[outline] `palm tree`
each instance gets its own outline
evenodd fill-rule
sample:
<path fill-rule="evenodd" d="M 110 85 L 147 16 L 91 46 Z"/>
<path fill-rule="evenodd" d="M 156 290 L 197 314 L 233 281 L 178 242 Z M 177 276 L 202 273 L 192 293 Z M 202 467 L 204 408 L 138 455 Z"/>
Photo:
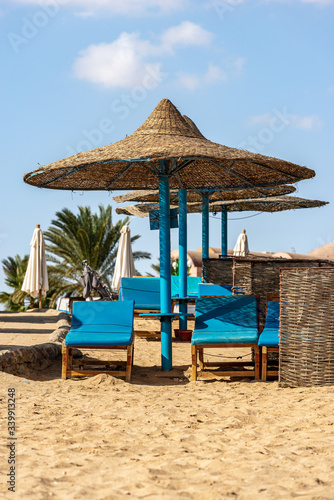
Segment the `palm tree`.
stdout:
<path fill-rule="evenodd" d="M 157 276 L 160 276 L 160 259 L 158 259 L 158 263 L 154 264 L 151 264 L 151 269 L 155 272 Z M 154 275 L 150 273 L 147 273 L 147 276 L 152 277 L 154 277 Z"/>
<path fill-rule="evenodd" d="M 24 311 L 26 308 L 24 301 L 27 296 L 27 294 L 21 290 L 27 267 L 29 256 L 27 255 L 22 258 L 18 255 L 14 257 L 9 257 L 6 259 L 2 260 L 4 275 L 5 273 L 5 279 L 4 281 L 5 285 L 14 290 L 10 293 L 6 292 L 0 292 L 0 302 L 4 304 L 6 310 L 15 311 Z"/>
<path fill-rule="evenodd" d="M 129 217 L 112 225 L 112 209 L 109 204 L 106 208 L 100 205 L 98 214 L 92 212 L 90 207 L 78 207 L 78 215 L 66 208 L 56 213 L 56 219 L 51 221 L 51 225 L 44 235 L 46 242 L 47 258 L 53 265 L 48 268 L 50 277 L 58 282 L 54 292 L 55 296 L 82 295 L 82 286 L 80 279 L 82 272 L 82 262 L 86 259 L 91 267 L 98 272 L 102 280 L 110 289 L 122 226 L 129 224 Z M 133 253 L 134 260 L 150 258 L 150 253 L 138 251 Z M 132 243 L 141 236 L 136 235 L 131 238 Z"/>
<path fill-rule="evenodd" d="M 5 310 L 21 312 L 27 309 L 35 308 L 39 308 L 39 298 L 33 298 L 25 292 L 21 290 L 26 272 L 29 258 L 26 254 L 22 259 L 18 254 L 14 257 L 10 257 L 2 260 L 3 269 L 5 276 L 4 284 L 13 290 L 10 292 L 0 292 L 0 303 L 4 303 Z M 54 295 L 55 291 L 55 283 L 51 276 L 49 280 L 49 290 L 46 296 L 42 298 L 42 308 L 54 307 L 55 303 Z"/>

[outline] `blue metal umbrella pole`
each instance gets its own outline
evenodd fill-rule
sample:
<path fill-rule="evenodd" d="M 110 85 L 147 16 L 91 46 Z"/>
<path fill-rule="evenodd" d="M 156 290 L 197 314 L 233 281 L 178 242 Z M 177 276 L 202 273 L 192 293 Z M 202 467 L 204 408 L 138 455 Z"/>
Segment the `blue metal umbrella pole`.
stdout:
<path fill-rule="evenodd" d="M 187 297 L 187 190 L 183 189 L 179 191 L 179 293 L 180 297 Z M 180 316 L 179 325 L 180 330 L 187 330 L 187 316 Z M 187 302 L 182 300 L 179 303 L 179 309 L 180 313 L 187 314 Z"/>
<path fill-rule="evenodd" d="M 227 252 L 228 248 L 227 243 L 227 230 L 228 232 L 227 225 L 227 218 L 228 216 L 226 208 L 222 208 L 221 211 L 221 253 L 223 258 L 227 256 Z"/>
<path fill-rule="evenodd" d="M 171 306 L 171 269 L 170 246 L 170 209 L 169 186 L 169 179 L 167 175 L 161 174 L 159 178 L 159 216 L 160 272 L 160 297 L 161 319 L 161 365 L 163 371 L 172 370 L 172 329 Z M 158 166 L 163 168 L 163 162 Z"/>
<path fill-rule="evenodd" d="M 209 257 L 209 196 L 203 194 L 202 199 L 202 259 L 205 259 Z"/>

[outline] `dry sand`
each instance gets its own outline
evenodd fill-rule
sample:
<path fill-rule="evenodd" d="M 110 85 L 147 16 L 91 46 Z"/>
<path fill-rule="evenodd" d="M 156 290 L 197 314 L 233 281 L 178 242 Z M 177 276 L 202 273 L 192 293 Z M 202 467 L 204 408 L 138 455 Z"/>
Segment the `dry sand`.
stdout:
<path fill-rule="evenodd" d="M 43 500 L 51 497 L 57 499 L 121 499 L 125 498 L 156 499 L 286 499 L 291 498 L 332 500 L 334 496 L 334 410 L 334 387 L 301 388 L 295 389 L 279 388 L 277 382 L 236 381 L 211 379 L 190 383 L 190 343 L 173 343 L 174 370 L 168 373 L 160 371 L 160 342 L 136 339 L 133 379 L 131 384 L 107 375 L 64 381 L 60 379 L 61 367 L 60 360 L 47 370 L 34 374 L 28 379 L 0 373 L 2 433 L 0 454 L 2 475 L 0 498 L 11 498 L 12 493 L 7 491 L 6 476 L 8 471 L 7 396 L 8 388 L 15 388 L 17 433 L 16 496 L 23 499 Z M 9 330 L 15 330 L 15 343 L 21 345 L 39 343 L 47 328 L 36 329 L 30 316 L 28 323 L 15 323 L 13 315 Z M 9 334 L 1 322 L 0 343 L 8 345 Z M 19 334 L 20 327 L 25 333 Z"/>

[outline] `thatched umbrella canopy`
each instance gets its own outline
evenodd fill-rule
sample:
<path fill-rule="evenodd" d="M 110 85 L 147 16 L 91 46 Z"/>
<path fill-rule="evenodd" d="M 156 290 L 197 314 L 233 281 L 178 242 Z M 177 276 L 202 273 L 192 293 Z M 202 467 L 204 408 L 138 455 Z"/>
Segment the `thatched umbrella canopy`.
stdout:
<path fill-rule="evenodd" d="M 328 202 L 316 200 L 310 200 L 292 196 L 271 196 L 273 197 L 248 199 L 217 201 L 209 203 L 209 211 L 216 213 L 249 211 L 268 212 L 272 213 L 281 211 L 325 206 Z M 116 207 L 116 213 L 121 215 L 145 217 L 149 216 L 150 211 L 159 209 L 158 203 L 142 203 L 135 205 L 131 205 L 124 207 Z M 202 204 L 198 203 L 187 203 L 187 213 L 202 213 Z M 171 208 L 178 208 L 178 205 L 171 205 Z M 224 254 L 222 250 L 222 255 L 227 255 L 227 248 Z"/>
<path fill-rule="evenodd" d="M 288 210 L 292 210 L 304 208 L 311 208 L 320 207 L 328 204 L 328 202 L 316 200 L 303 199 L 303 198 L 291 196 L 278 196 L 265 198 L 239 200 L 234 202 L 235 203 L 217 201 L 210 204 L 210 209 L 217 212 L 224 208 L 229 212 L 249 211 L 268 212 L 278 212 Z"/>
<path fill-rule="evenodd" d="M 314 176 L 314 171 L 287 161 L 217 144 L 206 139 L 187 122 L 173 104 L 167 99 L 163 99 L 147 119 L 133 134 L 118 142 L 87 152 L 80 153 L 45 166 L 40 167 L 24 176 L 24 181 L 32 185 L 52 189 L 81 190 L 109 190 L 157 189 L 159 186 L 161 286 L 161 335 L 162 369 L 172 369 L 171 316 L 171 277 L 170 248 L 169 187 L 183 189 L 202 189 L 206 188 L 241 189 L 257 186 L 264 187 L 296 182 Z"/>
<path fill-rule="evenodd" d="M 178 204 L 179 214 L 179 271 L 180 289 L 182 296 L 186 295 L 187 285 L 187 211 L 186 207 L 188 202 L 195 202 L 202 203 L 202 210 L 198 211 L 205 213 L 209 202 L 230 200 L 234 201 L 239 199 L 252 198 L 258 198 L 291 193 L 297 189 L 293 186 L 289 185 L 283 185 L 266 188 L 255 188 L 238 190 L 224 191 L 219 189 L 205 190 L 197 190 L 184 192 L 184 190 L 170 190 L 170 201 L 171 205 Z M 129 201 L 158 203 L 159 199 L 159 190 L 136 190 L 134 191 L 113 197 L 114 200 L 119 203 Z M 203 257 L 209 257 L 209 227 L 208 210 L 207 217 L 202 217 L 202 251 Z M 222 255 L 227 255 L 227 211 L 221 208 L 221 249 Z M 187 329 L 187 321 L 186 316 L 180 318 L 180 330 Z M 198 130 L 194 122 L 184 115 L 182 116 L 194 127 Z M 186 304 L 180 304 L 180 312 L 187 312 Z M 136 213 L 135 205 L 133 209 Z"/>
<path fill-rule="evenodd" d="M 108 190 L 157 189 L 160 175 L 168 175 L 171 188 L 204 188 L 240 189 L 257 186 L 265 187 L 297 181 L 313 177 L 315 172 L 309 169 L 284 160 L 221 145 L 210 141 L 192 127 L 168 99 L 163 99 L 143 124 L 133 134 L 118 142 L 86 152 L 82 152 L 72 156 L 38 168 L 24 176 L 24 181 L 31 185 L 53 189 L 84 190 Z"/>
<path fill-rule="evenodd" d="M 266 188 L 254 188 L 237 190 L 223 191 L 219 189 L 205 190 L 209 198 L 209 202 L 222 201 L 222 202 L 230 200 L 234 201 L 242 199 L 257 198 L 279 196 L 290 194 L 296 191 L 296 187 L 289 185 L 283 185 Z M 159 190 L 135 190 L 124 194 L 115 196 L 112 199 L 118 203 L 130 202 L 147 203 L 159 203 Z M 202 202 L 202 191 L 197 190 L 187 192 L 187 202 Z M 179 200 L 179 190 L 170 190 L 170 204 L 177 204 Z"/>
<path fill-rule="evenodd" d="M 239 199 L 263 197 L 288 194 L 295 191 L 295 187 L 291 186 L 281 185 L 280 186 L 262 187 L 257 187 L 246 189 L 242 189 L 224 190 L 212 188 L 185 190 L 170 190 L 170 203 L 178 203 L 179 207 L 179 256 L 180 254 L 179 262 L 180 290 L 186 291 L 187 268 L 186 264 L 187 254 L 186 248 L 187 244 L 187 212 L 186 208 L 187 202 L 202 202 L 202 251 L 203 257 L 209 257 L 209 201 L 224 200 L 235 200 Z M 142 202 L 159 202 L 159 190 L 137 190 L 112 198 L 117 202 L 131 201 Z M 227 254 L 227 211 L 221 210 L 222 226 L 221 231 L 222 247 L 222 254 Z M 187 123 L 198 136 L 205 140 L 207 140 L 192 120 L 184 114 L 183 117 Z M 180 329 L 186 329 L 186 317 L 180 317 Z M 185 305 L 181 305 L 181 309 L 185 309 Z"/>
<path fill-rule="evenodd" d="M 220 212 L 223 207 L 229 212 L 254 211 L 265 212 L 277 212 L 287 210 L 291 210 L 303 208 L 311 208 L 325 206 L 328 202 L 316 200 L 310 200 L 292 196 L 279 196 L 275 197 L 249 199 L 233 200 L 211 202 L 209 205 L 209 212 Z M 159 204 L 155 203 L 142 203 L 135 205 L 131 205 L 124 207 L 117 207 L 115 213 L 130 216 L 148 217 L 150 210 L 159 210 Z M 202 209 L 202 205 L 198 203 L 189 203 L 187 206 L 188 213 L 201 213 Z M 178 205 L 171 205 L 171 208 L 178 208 Z"/>

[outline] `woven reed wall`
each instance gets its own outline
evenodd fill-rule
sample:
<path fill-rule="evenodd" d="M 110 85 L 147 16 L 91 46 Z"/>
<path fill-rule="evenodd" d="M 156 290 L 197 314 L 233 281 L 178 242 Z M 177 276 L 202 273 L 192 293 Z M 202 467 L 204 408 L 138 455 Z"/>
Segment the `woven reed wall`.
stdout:
<path fill-rule="evenodd" d="M 330 263 L 327 261 L 304 259 L 306 260 L 286 259 L 250 259 L 246 260 L 241 258 L 234 258 L 233 271 L 234 278 L 233 285 L 235 293 L 243 293 L 247 295 L 256 295 L 259 300 L 259 331 L 262 332 L 265 322 L 267 295 L 269 293 L 279 294 L 280 288 L 280 268 L 303 267 L 313 267 L 317 268 L 325 266 L 334 267 L 334 263 Z"/>
<path fill-rule="evenodd" d="M 334 268 L 296 268 L 294 269 L 282 269 L 281 274 L 281 285 L 280 289 L 281 303 L 280 326 L 280 380 L 279 385 L 285 387 L 311 386 L 318 385 L 334 385 L 334 377 Z"/>
<path fill-rule="evenodd" d="M 233 273 L 232 269 L 233 265 L 233 258 L 215 259 L 209 258 L 207 259 L 203 259 L 202 268 L 202 274 L 204 282 L 228 285 L 233 285 Z"/>
<path fill-rule="evenodd" d="M 203 262 L 203 277 L 205 281 L 220 284 L 233 284 L 233 288 L 234 294 L 239 294 L 254 295 L 258 297 L 259 311 L 259 330 L 261 334 L 264 327 L 266 310 L 267 293 L 271 293 L 278 294 L 280 287 L 280 268 L 303 267 L 324 267 L 322 266 L 334 267 L 334 262 L 330 262 L 322 260 L 300 259 L 249 258 L 235 257 L 234 258 L 218 259 L 205 259 Z"/>

